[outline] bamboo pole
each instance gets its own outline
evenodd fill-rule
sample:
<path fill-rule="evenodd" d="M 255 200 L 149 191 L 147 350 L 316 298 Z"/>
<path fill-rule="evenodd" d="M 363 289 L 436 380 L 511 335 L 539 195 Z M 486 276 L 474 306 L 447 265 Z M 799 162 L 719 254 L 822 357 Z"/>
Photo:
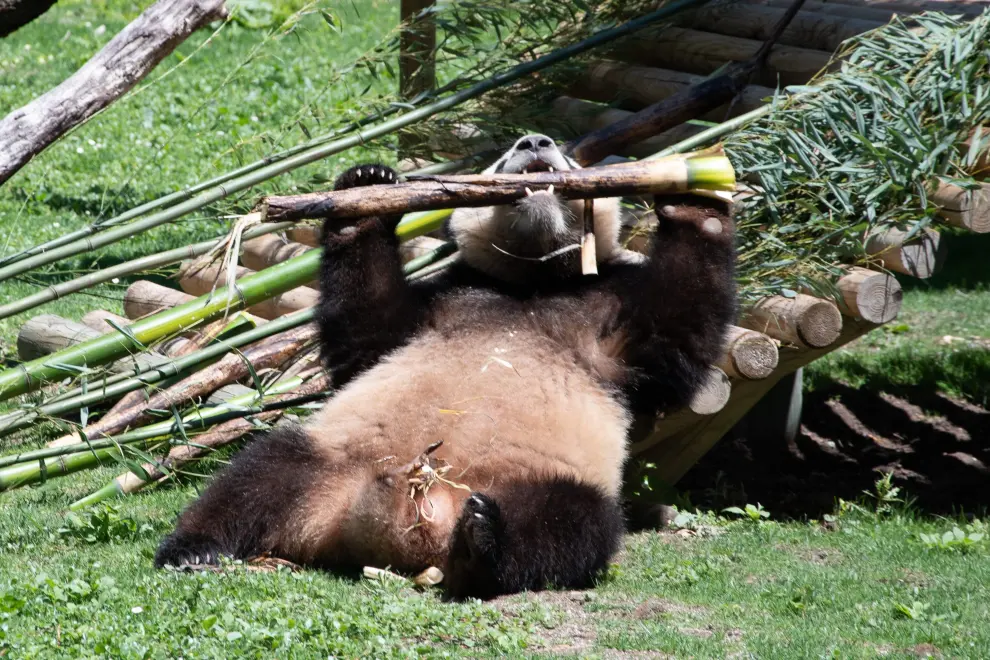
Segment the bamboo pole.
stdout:
<path fill-rule="evenodd" d="M 729 378 L 760 379 L 768 377 L 776 367 L 778 362 L 778 347 L 772 338 L 761 333 L 732 325 L 728 330 L 725 340 L 723 358 L 716 364 Z"/>
<path fill-rule="evenodd" d="M 760 41 L 676 27 L 660 30 L 651 30 L 627 39 L 615 48 L 612 57 L 641 64 L 697 74 L 710 74 L 728 62 L 742 62 L 752 58 L 762 46 Z M 828 67 L 831 55 L 825 51 L 778 44 L 770 50 L 763 70 L 757 73 L 753 82 L 770 87 L 804 84 L 813 76 Z"/>
<path fill-rule="evenodd" d="M 654 67 L 637 66 L 618 61 L 606 60 L 592 63 L 571 89 L 571 95 L 594 101 L 607 103 L 617 99 L 630 101 L 638 107 L 652 104 L 675 95 L 704 80 L 703 76 Z M 737 100 L 732 104 L 730 117 L 756 109 L 775 93 L 772 88 L 758 85 L 748 85 L 741 91 Z M 696 118 L 717 121 L 725 119 L 730 105 L 725 104 L 712 111 L 701 114 Z"/>
<path fill-rule="evenodd" d="M 439 210 L 451 207 L 475 207 L 513 203 L 528 196 L 527 187 L 544 189 L 552 185 L 557 194 L 566 199 L 584 199 L 632 194 L 665 194 L 702 188 L 716 190 L 735 190 L 735 180 L 731 166 L 725 156 L 672 156 L 671 158 L 645 162 L 632 162 L 577 170 L 515 174 L 437 176 L 414 181 L 292 196 L 268 196 L 262 204 L 267 219 L 280 220 L 328 217 L 343 219 L 400 213 L 405 210 Z"/>
<path fill-rule="evenodd" d="M 21 429 L 42 418 L 60 415 L 88 405 L 96 404 L 145 387 L 165 382 L 213 360 L 221 358 L 231 350 L 269 337 L 279 332 L 298 327 L 313 320 L 315 312 L 311 309 L 282 317 L 269 323 L 223 339 L 214 344 L 192 354 L 154 366 L 128 379 L 105 384 L 101 381 L 89 388 L 87 392 L 78 391 L 62 400 L 46 402 L 33 408 L 17 411 L 0 416 L 0 435 Z"/>
<path fill-rule="evenodd" d="M 923 279 L 928 278 L 940 269 L 945 256 L 945 244 L 941 242 L 938 232 L 928 229 L 923 230 L 910 240 L 906 240 L 908 232 L 897 229 L 890 229 L 870 237 L 866 244 L 866 251 L 878 260 L 881 267 L 900 273 Z"/>
<path fill-rule="evenodd" d="M 602 30 L 584 40 L 535 59 L 518 65 L 446 97 L 369 128 L 356 130 L 353 134 L 322 144 L 209 189 L 187 200 L 126 225 L 112 227 L 90 238 L 62 246 L 0 267 L 0 281 L 56 261 L 105 246 L 168 222 L 220 200 L 229 195 L 251 187 L 276 176 L 353 147 L 359 146 L 478 97 L 488 92 L 621 37 L 626 36 L 708 0 L 673 0 L 661 8 L 619 26 Z"/>
<path fill-rule="evenodd" d="M 939 207 L 938 215 L 949 224 L 958 227 L 967 229 L 976 233 L 990 233 L 990 183 L 979 183 L 973 188 L 965 188 L 949 183 L 941 183 L 932 197 L 932 202 Z"/>
<path fill-rule="evenodd" d="M 691 12 L 677 22 L 681 25 L 703 29 L 710 32 L 748 39 L 767 40 L 787 9 L 740 3 L 723 4 L 711 4 Z M 797 46 L 833 53 L 846 40 L 884 26 L 885 22 L 800 11 L 780 35 L 779 42 L 784 45 Z"/>
<path fill-rule="evenodd" d="M 271 424 L 283 414 L 283 409 L 255 414 L 252 419 L 240 418 L 230 420 L 217 425 L 205 432 L 195 436 L 193 443 L 173 446 L 165 459 L 155 463 L 146 463 L 142 465 L 143 476 L 131 471 L 124 472 L 104 487 L 88 496 L 70 504 L 70 510 L 76 510 L 111 498 L 135 493 L 152 483 L 163 481 L 183 466 L 258 429 L 257 422 Z M 330 387 L 329 378 L 324 374 L 307 381 L 295 390 L 270 398 L 275 403 L 325 391 Z"/>
<path fill-rule="evenodd" d="M 223 386 L 249 378 L 252 371 L 257 372 L 277 367 L 292 358 L 308 345 L 319 334 L 315 324 L 307 324 L 270 337 L 256 345 L 249 346 L 238 353 L 229 353 L 219 361 L 164 390 L 156 392 L 146 401 L 139 401 L 112 414 L 105 415 L 99 420 L 86 426 L 82 431 L 69 434 L 49 443 L 51 447 L 69 445 L 80 442 L 85 438 L 91 440 L 110 436 L 149 421 L 154 410 L 169 410 L 209 394 Z"/>
<path fill-rule="evenodd" d="M 758 331 L 783 342 L 805 347 L 821 348 L 831 345 L 840 335 L 843 326 L 841 314 L 834 303 L 804 294 L 798 294 L 793 297 L 773 296 L 762 299 L 745 313 L 740 324 L 745 327 Z"/>

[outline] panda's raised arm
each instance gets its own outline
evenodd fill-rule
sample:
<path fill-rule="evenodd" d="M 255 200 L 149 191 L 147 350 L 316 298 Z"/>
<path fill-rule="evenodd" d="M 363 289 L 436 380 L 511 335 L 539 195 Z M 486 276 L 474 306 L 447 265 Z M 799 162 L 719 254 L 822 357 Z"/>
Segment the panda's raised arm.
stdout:
<path fill-rule="evenodd" d="M 670 408 L 686 405 L 705 376 L 707 368 L 721 356 L 724 332 L 736 316 L 734 227 L 729 202 L 714 197 L 686 194 L 657 196 L 654 201 L 658 224 L 648 257 L 644 263 L 628 267 L 612 283 L 622 303 L 619 328 L 626 335 L 624 360 L 637 374 L 629 388 L 635 403 L 648 407 L 657 401 Z"/>
<path fill-rule="evenodd" d="M 378 361 L 384 354 L 402 345 L 420 324 L 422 306 L 419 293 L 404 278 L 395 229 L 402 215 L 362 218 L 350 226 L 341 228 L 338 221 L 325 221 L 320 235 L 324 251 L 320 275 L 320 305 L 317 316 L 320 327 L 323 358 L 333 375 L 334 384 L 338 387 Z M 393 169 L 378 164 L 353 167 L 339 176 L 335 183 L 335 190 L 363 186 L 398 182 Z"/>

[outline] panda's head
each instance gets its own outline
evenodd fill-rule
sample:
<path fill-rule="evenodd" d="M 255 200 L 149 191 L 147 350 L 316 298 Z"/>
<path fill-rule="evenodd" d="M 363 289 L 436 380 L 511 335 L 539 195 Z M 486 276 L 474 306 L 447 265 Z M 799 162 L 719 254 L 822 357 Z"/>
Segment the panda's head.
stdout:
<path fill-rule="evenodd" d="M 580 276 L 580 244 L 583 232 L 583 200 L 565 201 L 551 189 L 532 190 L 526 197 L 512 204 L 493 207 L 456 209 L 450 219 L 447 229 L 457 243 L 463 261 L 475 268 L 505 281 L 523 284 L 538 284 L 543 281 Z M 484 173 L 489 174 L 512 174 L 579 169 L 579 164 L 564 155 L 552 139 L 543 134 L 530 134 L 522 137 Z M 596 251 L 599 261 L 606 261 L 623 251 L 618 243 L 621 224 L 619 200 L 614 198 L 595 199 L 595 221 Z"/>

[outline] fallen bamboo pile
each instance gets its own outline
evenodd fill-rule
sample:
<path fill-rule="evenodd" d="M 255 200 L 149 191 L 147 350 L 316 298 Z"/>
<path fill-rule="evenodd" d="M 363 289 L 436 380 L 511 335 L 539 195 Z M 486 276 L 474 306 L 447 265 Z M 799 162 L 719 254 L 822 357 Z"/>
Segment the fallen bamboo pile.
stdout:
<path fill-rule="evenodd" d="M 746 304 L 705 384 L 686 408 L 645 422 L 630 446 L 635 455 L 658 466 L 656 477 L 673 484 L 781 377 L 898 316 L 902 292 L 894 273 L 929 278 L 945 259 L 943 243 L 929 216 L 957 229 L 990 232 L 990 185 L 978 179 L 990 170 L 990 138 L 978 127 L 990 114 L 982 105 L 938 134 L 955 175 L 950 182 L 930 171 L 887 195 L 877 193 L 868 206 L 841 195 L 878 155 L 867 154 L 844 170 L 842 187 L 821 173 L 841 150 L 801 118 L 817 110 L 813 98 L 828 91 L 802 90 L 772 107 L 761 105 L 780 81 L 805 85 L 818 71 L 843 67 L 830 53 L 848 36 L 881 27 L 887 14 L 905 15 L 894 3 L 854 5 L 808 1 L 783 21 L 793 2 L 751 0 L 706 8 L 681 18 L 677 25 L 630 35 L 607 56 L 586 65 L 553 104 L 558 119 L 572 123 L 573 148 L 591 136 L 589 156 L 636 153 L 649 159 L 575 171 L 492 176 L 427 174 L 395 185 L 348 191 L 264 198 L 228 238 L 119 265 L 115 273 L 136 277 L 123 299 L 124 317 L 96 309 L 78 323 L 46 314 L 25 323 L 17 342 L 23 364 L 0 373 L 0 398 L 41 390 L 45 399 L 0 416 L 0 437 L 51 420 L 62 434 L 42 447 L 0 456 L 0 491 L 116 461 L 126 469 L 106 486 L 73 504 L 76 508 L 159 483 L 210 452 L 290 414 L 302 414 L 328 394 L 328 380 L 319 368 L 313 321 L 319 252 L 316 228 L 298 221 L 329 217 L 345 219 L 371 214 L 408 213 L 398 231 L 406 274 L 419 278 L 456 258 L 453 245 L 429 235 L 452 207 L 514 202 L 538 186 L 577 200 L 613 195 L 642 196 L 698 188 L 735 189 L 745 277 L 753 257 L 773 253 L 776 265 L 743 282 Z M 746 73 L 730 81 L 731 94 L 709 94 L 689 111 L 709 120 L 744 116 L 746 127 L 730 121 L 713 128 L 682 122 L 672 127 L 657 109 L 670 100 L 697 95 L 706 75 L 733 61 Z M 804 151 L 772 143 L 792 170 L 775 174 L 773 158 L 758 150 L 773 140 L 820 140 Z M 815 222 L 798 223 L 790 216 L 817 213 L 853 218 L 856 222 L 834 223 L 812 236 L 824 257 L 808 247 Z M 939 18 L 929 24 L 919 19 L 897 29 L 928 29 L 934 44 L 966 28 Z M 94 274 L 55 286 L 54 297 L 37 297 L 11 314 L 110 278 Z M 141 270 L 179 262 L 176 289 L 140 279 Z M 650 213 L 623 236 L 632 250 L 648 248 Z M 657 158 L 662 149 L 683 153 L 726 136 L 727 160 L 716 151 Z M 811 254 L 804 259 L 778 253 L 790 244 Z M 796 193 L 816 198 L 800 207 L 786 206 Z M 844 57 L 869 59 L 869 49 L 860 44 Z M 43 251 L 10 263 L 20 269 Z M 815 257 L 827 262 L 825 270 L 807 265 Z M 619 122 L 629 131 L 600 131 Z M 730 186 L 733 169 L 741 175 L 738 185 Z"/>

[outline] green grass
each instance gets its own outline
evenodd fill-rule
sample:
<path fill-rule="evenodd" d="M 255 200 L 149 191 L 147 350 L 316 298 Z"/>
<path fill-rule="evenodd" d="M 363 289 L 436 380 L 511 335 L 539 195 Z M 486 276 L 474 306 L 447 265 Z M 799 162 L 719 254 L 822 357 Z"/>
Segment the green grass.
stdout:
<path fill-rule="evenodd" d="M 187 575 L 153 571 L 150 556 L 183 505 L 195 496 L 197 481 L 157 488 L 81 515 L 75 527 L 65 514 L 68 504 L 102 486 L 122 469 L 112 466 L 0 496 L 0 657 L 337 657 L 553 655 L 567 653 L 591 657 L 646 651 L 685 657 L 916 657 L 927 650 L 961 658 L 990 657 L 988 548 L 984 540 L 968 552 L 928 548 L 920 534 L 949 531 L 956 522 L 901 513 L 886 517 L 846 514 L 831 533 L 815 523 L 770 521 L 758 524 L 701 518 L 699 534 L 633 534 L 606 580 L 592 592 L 517 596 L 496 603 L 444 604 L 435 593 L 313 571 Z M 152 74 L 150 87 L 121 101 L 52 147 L 0 189 L 0 252 L 19 249 L 189 185 L 306 138 L 297 117 L 312 135 L 361 110 L 359 91 L 393 84 L 359 77 L 328 87 L 333 72 L 374 44 L 398 19 L 394 0 L 322 2 L 343 20 L 344 30 L 337 35 L 318 17 L 309 17 L 295 34 L 265 44 L 266 32 L 231 24 L 210 39 L 209 29 L 194 36 Z M 941 336 L 988 337 L 990 312 L 988 238 L 953 237 L 946 271 L 929 283 L 907 288 L 902 319 L 809 367 L 809 381 L 816 387 L 834 379 L 876 388 L 899 383 L 942 388 L 981 402 L 990 394 L 990 358 L 981 342 L 939 344 Z M 63 0 L 35 23 L 0 42 L 0 107 L 14 108 L 59 83 L 139 11 L 144 2 Z M 58 264 L 49 272 L 0 285 L 0 302 L 12 300 L 71 273 L 215 236 L 226 230 L 227 204 L 92 255 Z M 30 316 L 44 311 L 76 319 L 96 306 L 119 312 L 124 280 L 0 322 L 0 358 L 14 355 L 16 330 Z M 358 150 L 302 169 L 271 184 L 283 190 L 321 185 L 353 161 L 395 155 Z M 257 190 L 235 200 L 248 207 Z M 209 474 L 217 460 L 196 469 Z M 291 3 L 277 4 L 285 16 Z"/>

